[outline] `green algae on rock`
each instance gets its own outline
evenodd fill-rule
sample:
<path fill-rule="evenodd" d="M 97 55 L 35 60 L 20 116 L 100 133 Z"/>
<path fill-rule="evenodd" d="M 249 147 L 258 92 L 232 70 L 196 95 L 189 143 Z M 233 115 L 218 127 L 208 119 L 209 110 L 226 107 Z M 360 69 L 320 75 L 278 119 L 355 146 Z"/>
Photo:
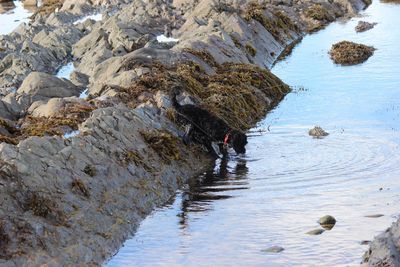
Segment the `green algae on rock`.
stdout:
<path fill-rule="evenodd" d="M 348 41 L 341 41 L 341 42 L 334 44 L 331 49 L 329 53 L 331 58 L 336 64 L 347 65 L 354 65 L 362 63 L 366 61 L 370 57 L 371 57 L 376 49 L 374 47 L 356 43 Z"/>

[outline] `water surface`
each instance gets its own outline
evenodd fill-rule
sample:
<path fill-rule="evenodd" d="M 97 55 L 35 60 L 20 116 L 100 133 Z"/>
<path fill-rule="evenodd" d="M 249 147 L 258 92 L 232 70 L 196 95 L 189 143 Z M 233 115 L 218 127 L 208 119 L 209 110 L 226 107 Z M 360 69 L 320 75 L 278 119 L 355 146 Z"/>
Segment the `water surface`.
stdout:
<path fill-rule="evenodd" d="M 275 65 L 272 71 L 289 84 L 297 88 L 305 87 L 292 93 L 252 131 L 246 157 L 217 162 L 215 167 L 178 192 L 171 204 L 156 211 L 142 223 L 137 233 L 106 266 L 120 266 L 358 266 L 367 247 L 360 241 L 371 239 L 386 228 L 398 217 L 400 194 L 400 152 L 399 148 L 400 102 L 400 26 L 400 6 L 376 2 L 363 13 L 363 20 L 380 23 L 372 30 L 357 34 L 354 29 L 360 17 L 344 22 L 333 23 L 323 31 L 307 36 L 294 50 L 291 56 Z M 377 47 L 376 54 L 363 64 L 344 68 L 333 64 L 327 53 L 332 44 L 342 40 L 354 41 Z M 337 224 L 333 229 L 318 236 L 309 236 L 304 233 L 319 227 L 316 220 L 329 213 L 337 218 Z M 320 125 L 331 134 L 325 139 L 311 139 L 306 132 L 315 125 Z M 280 254 L 270 254 L 261 251 L 275 245 L 286 248 Z M 384 214 L 379 218 L 366 218 L 372 214 Z M 256 131 L 270 128 L 270 132 Z"/>
<path fill-rule="evenodd" d="M 21 23 L 25 22 L 25 23 L 29 22 L 29 18 L 33 13 L 35 11 L 35 7 L 29 6 L 24 6 L 22 1 L 14 1 L 6 3 L 0 3 L 0 35 L 9 34 L 18 27 Z"/>

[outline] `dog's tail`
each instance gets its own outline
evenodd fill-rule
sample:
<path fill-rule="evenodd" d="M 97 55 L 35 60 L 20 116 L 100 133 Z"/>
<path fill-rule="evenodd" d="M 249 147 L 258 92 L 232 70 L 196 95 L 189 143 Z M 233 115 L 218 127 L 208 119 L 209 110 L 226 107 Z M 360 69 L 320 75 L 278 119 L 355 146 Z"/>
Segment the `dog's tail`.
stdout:
<path fill-rule="evenodd" d="M 177 97 L 182 91 L 180 87 L 179 86 L 175 86 L 171 91 L 170 96 L 172 105 L 175 109 L 179 110 L 181 107 L 181 106 L 178 101 L 177 98 Z"/>

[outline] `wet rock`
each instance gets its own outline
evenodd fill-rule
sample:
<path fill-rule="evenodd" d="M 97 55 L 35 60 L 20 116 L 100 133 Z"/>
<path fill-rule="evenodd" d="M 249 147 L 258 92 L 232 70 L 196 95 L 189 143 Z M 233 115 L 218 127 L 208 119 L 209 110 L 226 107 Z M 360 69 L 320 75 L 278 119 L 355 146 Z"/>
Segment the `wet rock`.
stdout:
<path fill-rule="evenodd" d="M 318 222 L 323 228 L 327 230 L 331 230 L 335 225 L 336 224 L 336 220 L 333 216 L 329 215 L 328 215 L 321 217 L 318 221 Z"/>
<path fill-rule="evenodd" d="M 368 240 L 364 240 L 359 243 L 362 245 L 370 245 L 371 243 L 372 242 Z"/>
<path fill-rule="evenodd" d="M 354 65 L 359 64 L 364 62 L 371 57 L 376 49 L 372 46 L 368 46 L 347 41 L 343 41 L 333 45 L 329 53 L 331 58 L 336 64 L 347 65 Z"/>
<path fill-rule="evenodd" d="M 316 229 L 306 232 L 306 234 L 311 235 L 319 235 L 321 234 L 326 230 L 322 229 Z"/>
<path fill-rule="evenodd" d="M 364 32 L 369 30 L 373 28 L 378 24 L 376 23 L 371 23 L 363 21 L 359 21 L 356 27 L 355 28 L 356 32 Z"/>
<path fill-rule="evenodd" d="M 271 247 L 270 247 L 266 249 L 262 250 L 262 252 L 271 253 L 279 253 L 285 250 L 283 249 L 285 248 L 278 246 L 273 246 Z"/>
<path fill-rule="evenodd" d="M 329 135 L 329 133 L 328 133 L 319 126 L 315 126 L 313 129 L 309 130 L 309 135 L 314 137 L 319 138 L 324 137 Z"/>
<path fill-rule="evenodd" d="M 367 215 L 364 217 L 371 218 L 379 218 L 385 216 L 382 214 L 373 214 L 371 215 Z"/>
<path fill-rule="evenodd" d="M 364 265 L 374 267 L 381 266 L 400 266 L 400 242 L 399 244 L 400 236 L 400 220 L 398 220 L 388 229 L 384 232 L 374 238 L 370 245 L 369 250 L 364 254 L 363 259 Z"/>

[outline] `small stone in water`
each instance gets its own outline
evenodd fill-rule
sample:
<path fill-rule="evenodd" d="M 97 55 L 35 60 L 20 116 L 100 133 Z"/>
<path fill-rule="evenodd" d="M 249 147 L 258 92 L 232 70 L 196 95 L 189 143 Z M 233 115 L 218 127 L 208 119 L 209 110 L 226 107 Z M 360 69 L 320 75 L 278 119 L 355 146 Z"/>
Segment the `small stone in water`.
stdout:
<path fill-rule="evenodd" d="M 272 247 L 262 250 L 262 252 L 273 253 L 279 253 L 285 250 L 283 249 L 285 248 L 278 246 L 272 246 Z"/>
<path fill-rule="evenodd" d="M 329 215 L 328 215 L 321 217 L 318 221 L 318 222 L 323 228 L 327 230 L 331 230 L 334 226 L 336 224 L 336 220 L 333 216 Z"/>
<path fill-rule="evenodd" d="M 319 126 L 315 126 L 313 129 L 309 130 L 309 135 L 314 137 L 321 138 L 319 137 L 324 137 L 329 135 L 329 133 L 328 133 Z"/>
<path fill-rule="evenodd" d="M 359 243 L 362 245 L 369 245 L 371 242 L 372 241 L 364 240 Z"/>
<path fill-rule="evenodd" d="M 316 230 L 312 230 L 306 233 L 306 234 L 311 235 L 319 235 L 321 234 L 326 230 L 322 229 L 314 229 Z"/>

